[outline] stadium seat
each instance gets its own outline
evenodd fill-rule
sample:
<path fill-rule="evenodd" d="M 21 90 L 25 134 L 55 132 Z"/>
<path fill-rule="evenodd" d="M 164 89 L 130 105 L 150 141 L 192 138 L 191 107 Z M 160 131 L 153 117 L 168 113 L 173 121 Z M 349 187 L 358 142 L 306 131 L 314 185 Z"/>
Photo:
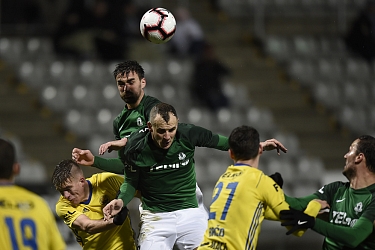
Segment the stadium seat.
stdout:
<path fill-rule="evenodd" d="M 268 175 L 274 174 L 275 172 L 279 172 L 282 176 L 283 179 L 285 183 L 293 182 L 293 180 L 295 177 L 295 173 L 296 171 L 295 166 L 290 158 L 278 157 L 270 157 L 267 163 L 267 167 L 265 173 Z"/>
<path fill-rule="evenodd" d="M 92 125 L 94 127 L 96 127 L 96 131 L 103 134 L 109 134 L 113 133 L 113 121 L 116 116 L 119 112 L 111 112 L 111 110 L 107 108 L 100 108 L 96 113 L 96 119 Z"/>
<path fill-rule="evenodd" d="M 331 58 L 331 59 L 326 58 L 322 58 L 318 60 L 318 71 L 319 77 L 323 80 L 335 80 L 333 81 L 341 80 L 344 74 L 343 66 L 342 65 L 340 60 Z"/>
<path fill-rule="evenodd" d="M 302 182 L 298 182 L 293 185 L 293 197 L 302 197 L 313 194 L 314 193 L 318 191 L 321 186 L 315 183 L 307 182 L 309 183 Z"/>
<path fill-rule="evenodd" d="M 81 84 L 77 84 L 79 85 L 75 85 L 72 89 L 72 94 L 74 106 L 78 108 L 82 108 L 81 107 L 90 109 L 95 110 L 100 107 L 102 106 L 102 102 L 99 98 L 101 94 L 101 88 L 97 86 L 93 85 L 92 86 L 88 86 Z"/>
<path fill-rule="evenodd" d="M 291 48 L 291 46 L 289 42 L 286 37 L 278 36 L 270 36 L 266 38 L 265 45 L 265 52 L 275 58 L 279 61 L 281 62 L 283 61 L 290 56 Z"/>
<path fill-rule="evenodd" d="M 310 58 L 317 56 L 319 51 L 317 43 L 312 36 L 302 36 L 298 35 L 293 37 L 294 53 L 298 56 L 300 56 Z"/>
<path fill-rule="evenodd" d="M 24 59 L 36 61 L 38 60 L 42 60 L 53 59 L 54 55 L 53 50 L 53 45 L 51 39 L 42 37 L 31 37 L 26 39 L 25 44 L 25 52 L 23 56 Z"/>
<path fill-rule="evenodd" d="M 285 132 L 280 130 L 276 132 L 273 132 L 271 137 L 276 139 L 283 143 L 283 145 L 287 147 L 288 151 L 288 153 L 284 155 L 287 157 L 298 157 L 300 154 L 301 153 L 299 140 L 296 134 L 294 134 L 290 132 Z"/>
<path fill-rule="evenodd" d="M 74 85 L 79 81 L 78 66 L 77 62 L 73 60 L 53 60 L 49 65 L 49 76 L 48 76 L 51 82 L 57 85 L 63 84 L 64 85 L 69 85 L 73 86 Z"/>
<path fill-rule="evenodd" d="M 87 136 L 92 134 L 96 130 L 95 125 L 95 114 L 88 110 L 84 110 L 72 109 L 66 113 L 64 120 L 64 123 L 67 128 L 71 131 L 81 136 Z"/>
<path fill-rule="evenodd" d="M 317 68 L 314 64 L 313 60 L 307 59 L 299 59 L 295 58 L 290 61 L 288 65 L 288 72 L 292 77 L 296 79 L 300 82 L 302 86 L 307 87 L 311 87 L 312 83 L 316 78 Z"/>
<path fill-rule="evenodd" d="M 191 78 L 192 73 L 193 69 L 193 65 L 192 61 L 188 59 L 184 60 L 183 60 L 172 59 L 167 62 L 167 72 L 169 76 L 169 79 L 175 84 L 179 86 L 188 84 Z"/>
<path fill-rule="evenodd" d="M 344 103 L 349 105 L 351 104 L 356 105 L 363 106 L 367 105 L 368 101 L 370 101 L 369 96 L 369 92 L 370 94 L 368 87 L 366 83 L 357 80 L 356 82 L 352 81 L 347 81 L 343 83 L 343 95 Z"/>
<path fill-rule="evenodd" d="M 44 165 L 40 162 L 37 160 L 28 157 L 19 162 L 22 167 L 22 171 L 20 171 L 20 174 L 16 177 L 16 181 L 17 183 L 28 184 L 34 184 L 47 183 L 49 178 L 47 175 L 46 169 Z"/>
<path fill-rule="evenodd" d="M 259 132 L 261 134 L 265 133 L 266 134 L 270 132 L 271 130 L 275 129 L 276 125 L 275 125 L 273 116 L 271 111 L 265 108 L 261 109 L 255 106 L 251 106 L 247 113 L 247 123 L 256 128 Z"/>
<path fill-rule="evenodd" d="M 340 109 L 339 114 L 339 121 L 348 128 L 358 133 L 362 133 L 366 131 L 367 129 L 367 114 L 363 106 L 357 106 L 345 105 Z"/>
<path fill-rule="evenodd" d="M 207 154 L 210 158 L 210 160 L 206 163 L 206 167 L 208 175 L 207 175 L 211 181 L 212 182 L 214 182 L 224 173 L 228 166 L 232 164 L 234 162 L 230 162 L 230 160 L 227 152 L 220 152 L 221 154 L 214 153 L 212 148 Z"/>
<path fill-rule="evenodd" d="M 207 128 L 209 128 L 212 130 L 214 130 L 214 126 L 216 125 L 211 122 L 215 120 L 213 114 L 209 111 L 205 109 L 195 107 L 191 107 L 187 112 L 187 123 L 190 123 Z"/>
<path fill-rule="evenodd" d="M 232 129 L 238 126 L 240 126 L 247 122 L 245 118 L 244 120 L 243 113 L 235 109 L 223 108 L 219 109 L 216 114 L 217 128 L 219 132 L 225 135 L 229 135 Z"/>
<path fill-rule="evenodd" d="M 55 111 L 62 112 L 64 112 L 71 107 L 72 107 L 72 104 L 70 96 L 70 90 L 69 86 L 62 85 L 58 86 L 47 84 L 41 90 L 41 100 L 43 104 Z"/>
<path fill-rule="evenodd" d="M 325 81 L 322 81 L 316 82 L 313 91 L 314 98 L 315 98 L 317 102 L 322 104 L 329 109 L 333 110 L 337 110 L 340 106 L 342 97 L 341 94 L 339 85 L 335 82 L 333 82 L 329 80 Z"/>
<path fill-rule="evenodd" d="M 176 97 L 176 89 L 173 85 L 169 84 L 163 84 L 161 88 L 162 88 L 162 95 L 161 99 L 165 101 L 167 103 L 173 103 L 173 101 Z"/>
<path fill-rule="evenodd" d="M 348 79 L 357 80 L 365 80 L 369 78 L 370 74 L 370 67 L 368 63 L 366 61 L 358 59 L 352 58 L 348 58 L 346 61 L 346 74 L 348 78 Z"/>
<path fill-rule="evenodd" d="M 309 182 L 320 185 L 321 183 L 321 178 L 324 174 L 324 170 L 325 168 L 323 163 L 322 160 L 316 157 L 312 157 L 304 155 L 304 156 L 299 157 L 297 163 L 297 170 L 294 176 L 298 176 L 298 179 L 302 181 Z"/>
<path fill-rule="evenodd" d="M 88 148 L 95 156 L 98 153 L 100 145 L 101 145 L 109 141 L 111 141 L 115 139 L 113 134 L 104 133 L 94 133 L 92 134 L 91 134 L 88 140 Z M 106 152 L 105 154 L 100 157 L 107 158 L 116 158 L 118 157 L 118 153 L 117 151 L 113 151 L 110 153 Z"/>
<path fill-rule="evenodd" d="M 26 49 L 24 48 L 26 47 L 25 43 L 23 39 L 19 37 L 2 37 L 0 40 L 0 56 L 12 65 L 16 66 L 17 65 L 21 62 Z"/>
<path fill-rule="evenodd" d="M 98 101 L 104 106 L 116 111 L 117 109 L 118 113 L 124 108 L 125 104 L 125 102 L 121 99 L 116 86 L 116 83 L 112 82 L 113 83 L 107 83 L 103 84 L 103 86 L 101 90 L 101 94 Z"/>
<path fill-rule="evenodd" d="M 33 89 L 38 91 L 39 90 L 44 86 L 46 78 L 46 72 L 48 72 L 48 64 L 42 60 L 37 62 L 31 61 L 25 60 L 27 61 L 22 62 L 18 68 L 18 74 L 23 82 L 27 85 L 31 87 Z"/>
<path fill-rule="evenodd" d="M 85 60 L 87 61 L 82 61 L 79 66 L 79 75 L 81 80 L 86 83 L 91 85 L 95 84 L 98 85 L 102 84 L 103 81 L 108 81 L 108 79 L 113 79 L 113 78 L 112 74 L 109 74 L 108 69 L 108 64 L 100 62 Z"/>

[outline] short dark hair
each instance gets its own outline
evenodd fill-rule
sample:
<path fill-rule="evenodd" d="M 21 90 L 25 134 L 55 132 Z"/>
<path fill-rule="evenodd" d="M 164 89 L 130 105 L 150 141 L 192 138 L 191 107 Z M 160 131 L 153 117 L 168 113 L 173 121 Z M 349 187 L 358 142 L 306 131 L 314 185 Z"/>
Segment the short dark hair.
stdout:
<path fill-rule="evenodd" d="M 367 167 L 370 171 L 375 173 L 375 139 L 373 136 L 367 135 L 363 135 L 359 137 L 358 136 L 357 152 L 357 154 L 362 153 L 363 153 L 366 159 L 366 165 Z"/>
<path fill-rule="evenodd" d="M 255 158 L 258 154 L 259 147 L 260 141 L 260 137 L 258 132 L 255 128 L 248 126 L 244 125 L 234 129 L 231 133 L 228 140 L 229 147 L 234 155 L 235 160 L 247 160 Z"/>
<path fill-rule="evenodd" d="M 159 114 L 168 124 L 170 117 L 169 113 L 171 113 L 177 118 L 178 118 L 177 113 L 175 109 L 172 105 L 165 103 L 158 103 L 151 109 L 150 114 L 150 121 L 152 124 L 154 120 L 157 114 Z"/>
<path fill-rule="evenodd" d="M 134 72 L 138 75 L 139 79 L 145 78 L 144 77 L 144 70 L 140 64 L 136 61 L 128 60 L 129 61 L 122 62 L 116 65 L 116 67 L 113 73 L 114 78 L 116 79 L 117 75 L 119 75 L 119 74 L 127 76 L 130 72 Z"/>
<path fill-rule="evenodd" d="M 2 139 L 0 139 L 0 178 L 3 179 L 9 179 L 12 177 L 13 173 L 13 165 L 15 164 L 16 160 L 16 154 L 14 145 L 10 142 L 6 140 Z"/>
<path fill-rule="evenodd" d="M 59 190 L 60 190 L 67 181 L 72 177 L 71 170 L 73 166 L 80 168 L 78 164 L 74 161 L 70 159 L 65 159 L 67 160 L 62 160 L 61 162 L 57 164 L 54 171 L 52 175 L 52 182 L 56 189 Z"/>

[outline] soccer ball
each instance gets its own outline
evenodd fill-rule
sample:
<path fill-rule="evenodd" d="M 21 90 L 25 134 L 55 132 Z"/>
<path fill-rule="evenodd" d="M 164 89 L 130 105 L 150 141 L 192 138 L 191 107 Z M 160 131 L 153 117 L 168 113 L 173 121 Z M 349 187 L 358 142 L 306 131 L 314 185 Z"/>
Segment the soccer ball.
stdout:
<path fill-rule="evenodd" d="M 142 36 L 152 43 L 159 44 L 165 43 L 170 40 L 173 36 L 175 32 L 176 28 L 176 21 L 174 17 L 171 12 L 164 8 L 154 8 L 147 11 L 143 16 L 140 22 L 140 29 Z"/>

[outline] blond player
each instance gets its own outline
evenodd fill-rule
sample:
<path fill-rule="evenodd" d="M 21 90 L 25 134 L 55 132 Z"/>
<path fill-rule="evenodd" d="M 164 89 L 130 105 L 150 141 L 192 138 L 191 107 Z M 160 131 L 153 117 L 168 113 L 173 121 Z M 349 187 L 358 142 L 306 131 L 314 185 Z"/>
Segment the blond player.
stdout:
<path fill-rule="evenodd" d="M 86 179 L 80 166 L 72 160 L 62 160 L 56 167 L 52 177 L 52 181 L 55 187 L 62 195 L 56 205 L 56 213 L 73 232 L 78 242 L 84 250 L 92 249 L 121 250 L 136 250 L 133 232 L 128 215 L 126 207 L 118 216 L 104 222 L 102 208 L 109 202 L 116 197 L 119 189 L 124 180 L 124 177 L 111 173 L 103 173 L 95 174 L 91 177 Z"/>

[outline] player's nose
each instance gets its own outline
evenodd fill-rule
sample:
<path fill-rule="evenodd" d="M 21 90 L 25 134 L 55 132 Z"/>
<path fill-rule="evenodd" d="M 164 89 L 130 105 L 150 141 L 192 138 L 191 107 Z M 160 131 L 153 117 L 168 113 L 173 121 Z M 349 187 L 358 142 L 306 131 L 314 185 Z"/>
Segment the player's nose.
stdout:
<path fill-rule="evenodd" d="M 68 191 L 63 191 L 63 197 L 69 200 L 69 197 L 70 195 Z"/>
<path fill-rule="evenodd" d="M 164 135 L 164 139 L 169 140 L 171 137 L 169 132 L 166 132 Z"/>

